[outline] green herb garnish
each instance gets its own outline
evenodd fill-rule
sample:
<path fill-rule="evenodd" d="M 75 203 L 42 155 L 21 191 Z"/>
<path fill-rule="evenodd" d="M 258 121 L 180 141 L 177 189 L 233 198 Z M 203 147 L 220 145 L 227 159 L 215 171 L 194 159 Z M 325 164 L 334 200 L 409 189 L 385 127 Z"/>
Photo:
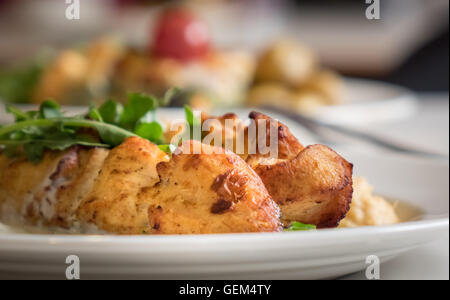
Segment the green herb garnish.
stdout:
<path fill-rule="evenodd" d="M 161 125 L 155 118 L 155 110 L 162 104 L 168 102 L 167 95 L 162 100 L 140 93 L 129 94 L 128 102 L 123 106 L 117 102 L 110 99 L 99 108 L 91 106 L 87 114 L 83 116 L 66 117 L 57 103 L 49 100 L 42 103 L 37 111 L 25 112 L 11 105 L 6 105 L 6 111 L 14 115 L 16 122 L 0 128 L 0 147 L 7 156 L 11 157 L 24 153 L 30 161 L 37 163 L 41 160 L 43 153 L 46 149 L 55 150 L 64 150 L 75 145 L 110 148 L 114 147 L 122 143 L 127 137 L 138 136 L 144 138 L 160 146 L 163 151 L 171 153 L 171 145 L 163 145 L 163 129 Z M 171 92 L 172 97 L 175 92 Z"/>
<path fill-rule="evenodd" d="M 285 231 L 300 231 L 315 230 L 317 226 L 309 224 L 304 224 L 300 222 L 292 222 L 289 227 L 286 228 Z"/>
<path fill-rule="evenodd" d="M 123 111 L 123 105 L 113 100 L 109 100 L 103 104 L 98 110 L 104 122 L 111 124 L 115 124 L 118 125 L 120 121 Z"/>
<path fill-rule="evenodd" d="M 194 136 L 194 128 L 201 128 L 201 118 L 195 115 L 192 109 L 187 105 L 185 105 L 184 110 L 185 110 L 185 114 L 187 125 L 189 125 L 189 134 L 190 134 L 189 138 L 192 139 L 200 139 L 203 137 L 199 136 L 199 137 Z"/>
<path fill-rule="evenodd" d="M 169 154 L 172 154 L 176 147 L 174 145 L 168 144 L 161 144 L 163 145 L 158 145 L 159 149 Z"/>

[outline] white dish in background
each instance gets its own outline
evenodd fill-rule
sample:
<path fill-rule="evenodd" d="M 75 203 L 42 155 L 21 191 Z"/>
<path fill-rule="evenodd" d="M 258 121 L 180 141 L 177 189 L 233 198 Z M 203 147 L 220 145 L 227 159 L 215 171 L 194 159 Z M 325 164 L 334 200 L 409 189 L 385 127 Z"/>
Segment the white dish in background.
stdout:
<path fill-rule="evenodd" d="M 383 262 L 428 242 L 448 236 L 449 161 L 424 160 L 410 157 L 366 154 L 348 151 L 343 156 L 355 165 L 355 174 L 367 177 L 378 193 L 418 208 L 421 213 L 411 216 L 415 221 L 390 226 L 324 230 L 304 232 L 171 236 L 77 236 L 20 234 L 4 232 L 0 234 L 0 278 L 49 278 L 64 279 L 67 255 L 78 255 L 81 262 L 81 279 L 98 278 L 150 279 L 311 279 L 334 278 L 362 270 L 366 267 L 366 256 L 377 255 Z M 182 110 L 165 109 L 160 111 L 160 118 L 183 118 Z M 288 122 L 291 129 L 302 141 L 308 138 L 305 129 Z M 239 116 L 245 116 L 249 111 L 237 110 Z"/>
<path fill-rule="evenodd" d="M 330 106 L 322 106 L 312 113 L 311 117 L 322 122 L 335 125 L 359 125 L 380 122 L 385 122 L 401 120 L 413 116 L 417 110 L 417 100 L 413 93 L 406 89 L 398 86 L 378 81 L 362 79 L 345 78 L 345 94 L 343 104 Z"/>
<path fill-rule="evenodd" d="M 386 122 L 400 120 L 413 116 L 417 109 L 417 100 L 412 92 L 402 87 L 378 81 L 362 79 L 344 78 L 345 94 L 343 104 L 330 106 L 320 106 L 311 116 L 311 117 L 322 122 L 335 125 L 359 125 L 380 122 Z M 3 106 L 0 109 L 0 124 L 4 123 L 11 122 L 12 118 L 5 113 Z M 67 106 L 64 110 L 72 112 L 83 112 L 87 108 L 76 106 Z M 35 108 L 35 105 L 16 105 L 26 110 Z M 231 112 L 237 109 L 230 108 Z"/>

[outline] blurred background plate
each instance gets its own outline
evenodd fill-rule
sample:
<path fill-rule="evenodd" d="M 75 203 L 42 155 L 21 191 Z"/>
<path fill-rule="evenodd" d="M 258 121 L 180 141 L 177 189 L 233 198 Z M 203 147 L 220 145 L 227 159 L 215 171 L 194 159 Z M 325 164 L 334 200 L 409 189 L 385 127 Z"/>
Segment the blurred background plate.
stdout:
<path fill-rule="evenodd" d="M 346 91 L 342 105 L 324 106 L 318 107 L 316 111 L 311 114 L 313 118 L 325 123 L 339 125 L 353 125 L 404 120 L 414 115 L 417 110 L 417 100 L 414 94 L 407 89 L 394 85 L 378 81 L 352 78 L 345 78 L 345 87 Z"/>
<path fill-rule="evenodd" d="M 416 96 L 410 91 L 406 89 L 395 85 L 373 80 L 350 78 L 345 78 L 344 82 L 345 86 L 345 95 L 343 100 L 343 104 L 337 105 L 321 106 L 311 113 L 310 117 L 322 122 L 329 124 L 342 125 L 350 125 L 367 124 L 381 122 L 400 121 L 412 117 L 417 110 L 418 104 Z M 67 106 L 63 109 L 68 112 L 75 113 L 86 111 L 82 106 Z M 5 114 L 4 108 L 0 108 L 0 123 L 12 121 L 10 117 Z M 36 105 L 28 105 L 22 104 L 17 106 L 25 110 L 36 109 Z M 228 109 L 215 109 L 214 113 L 219 114 Z M 2 100 L 0 97 L 0 104 Z"/>

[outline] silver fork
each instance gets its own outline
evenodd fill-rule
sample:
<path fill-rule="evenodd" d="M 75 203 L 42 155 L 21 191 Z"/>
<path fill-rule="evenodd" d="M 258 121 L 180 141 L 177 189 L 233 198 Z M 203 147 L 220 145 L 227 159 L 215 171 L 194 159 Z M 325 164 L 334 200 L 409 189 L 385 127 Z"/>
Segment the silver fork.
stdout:
<path fill-rule="evenodd" d="M 328 124 L 308 117 L 271 106 L 264 106 L 263 108 L 284 116 L 301 125 L 308 130 L 320 140 L 326 143 L 338 143 L 337 140 L 336 135 L 346 136 L 361 141 L 392 151 L 432 158 L 449 160 L 449 155 L 431 152 L 400 144 L 378 136 L 358 130 L 341 126 Z"/>

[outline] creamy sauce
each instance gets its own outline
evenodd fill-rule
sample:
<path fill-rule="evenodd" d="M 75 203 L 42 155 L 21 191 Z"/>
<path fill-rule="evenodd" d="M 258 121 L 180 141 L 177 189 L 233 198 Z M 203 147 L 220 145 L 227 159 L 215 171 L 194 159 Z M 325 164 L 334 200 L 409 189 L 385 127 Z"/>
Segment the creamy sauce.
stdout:
<path fill-rule="evenodd" d="M 50 234 L 73 235 L 78 235 L 82 234 L 87 235 L 105 235 L 110 233 L 99 229 L 94 225 L 90 225 L 76 226 L 70 229 L 66 229 L 59 227 L 30 226 L 26 225 L 7 225 L 0 223 L 0 234 L 4 233 L 27 234 Z"/>

